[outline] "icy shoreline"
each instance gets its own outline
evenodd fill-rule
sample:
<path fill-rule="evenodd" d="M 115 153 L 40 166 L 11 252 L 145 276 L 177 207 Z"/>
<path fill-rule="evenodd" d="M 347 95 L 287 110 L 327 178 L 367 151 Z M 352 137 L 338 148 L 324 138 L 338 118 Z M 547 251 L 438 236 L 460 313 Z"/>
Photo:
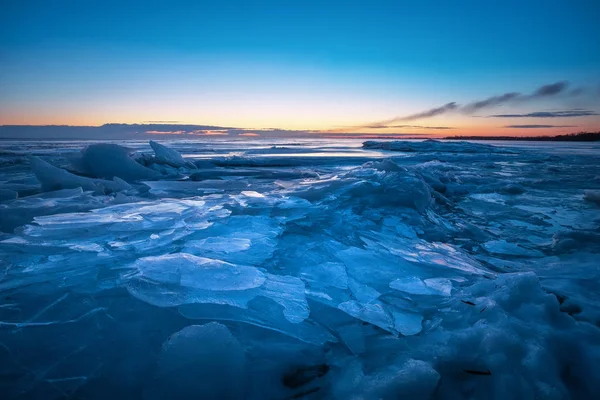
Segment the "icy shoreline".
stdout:
<path fill-rule="evenodd" d="M 29 155 L 3 153 L 0 168 L 0 292 L 4 300 L 0 308 L 0 371 L 15 378 L 0 384 L 7 398 L 109 397 L 152 398 L 199 396 L 206 398 L 429 398 L 592 398 L 600 373 L 600 266 L 597 261 L 600 251 L 600 155 L 547 152 L 543 149 L 506 148 L 472 143 L 372 141 L 350 146 L 342 143 L 306 142 L 296 146 L 232 143 L 214 149 L 203 143 L 168 144 L 93 144 L 82 149 L 32 148 Z"/>

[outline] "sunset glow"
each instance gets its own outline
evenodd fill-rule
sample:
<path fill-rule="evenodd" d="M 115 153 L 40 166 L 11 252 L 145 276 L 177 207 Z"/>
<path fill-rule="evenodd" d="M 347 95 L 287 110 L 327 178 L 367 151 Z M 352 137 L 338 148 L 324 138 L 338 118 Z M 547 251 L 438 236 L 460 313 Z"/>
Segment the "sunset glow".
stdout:
<path fill-rule="evenodd" d="M 208 126 L 248 130 L 275 129 L 323 134 L 367 133 L 380 135 L 405 134 L 436 136 L 469 135 L 543 135 L 600 129 L 600 54 L 600 39 L 592 16 L 597 8 L 592 2 L 538 7 L 532 3 L 527 23 L 507 6 L 473 3 L 466 14 L 441 1 L 430 7 L 425 5 L 347 6 L 343 8 L 317 3 L 277 6 L 265 2 L 250 7 L 240 2 L 237 16 L 233 17 L 229 6 L 190 3 L 180 8 L 146 7 L 143 2 L 127 8 L 115 4 L 96 5 L 71 2 L 61 8 L 46 2 L 35 2 L 35 7 L 8 6 L 0 16 L 2 27 L 10 35 L 2 35 L 0 73 L 0 125 L 52 125 L 99 126 L 109 123 L 137 124 L 157 120 L 180 124 Z M 554 117 L 491 117 L 495 115 L 518 115 L 585 109 L 587 115 Z M 557 84 L 565 84 L 552 91 L 536 94 L 537 89 Z M 422 114 L 449 104 L 454 105 L 435 115 Z M 499 35 L 506 26 L 512 26 L 510 33 Z"/>

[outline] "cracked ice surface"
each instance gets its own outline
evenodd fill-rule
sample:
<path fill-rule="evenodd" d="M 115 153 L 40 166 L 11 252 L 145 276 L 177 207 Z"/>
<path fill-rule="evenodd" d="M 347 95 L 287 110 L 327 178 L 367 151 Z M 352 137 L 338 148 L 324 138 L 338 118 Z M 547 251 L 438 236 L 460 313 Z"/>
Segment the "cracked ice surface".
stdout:
<path fill-rule="evenodd" d="M 600 375 L 600 268 L 598 261 L 600 250 L 600 148 L 593 144 L 572 144 L 558 148 L 528 143 L 526 147 L 438 141 L 371 142 L 314 140 L 215 142 L 140 142 L 85 144 L 78 142 L 3 142 L 0 175 L 0 365 L 2 398 L 308 398 L 437 398 L 593 398 Z"/>

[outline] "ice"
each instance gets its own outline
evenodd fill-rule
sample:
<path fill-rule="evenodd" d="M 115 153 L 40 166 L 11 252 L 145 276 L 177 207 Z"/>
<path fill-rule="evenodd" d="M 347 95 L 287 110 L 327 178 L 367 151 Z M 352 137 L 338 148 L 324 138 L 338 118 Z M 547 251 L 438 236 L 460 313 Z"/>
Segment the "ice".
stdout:
<path fill-rule="evenodd" d="M 300 273 L 300 277 L 311 284 L 311 287 L 333 287 L 341 289 L 348 289 L 348 279 L 345 268 L 342 264 L 338 263 L 329 262 L 318 265 L 308 265 L 303 268 Z"/>
<path fill-rule="evenodd" d="M 516 244 L 508 242 L 504 240 L 492 240 L 494 241 L 489 241 L 483 244 L 484 248 L 491 253 L 497 254 L 517 256 L 532 257 L 542 257 L 543 253 L 538 250 L 532 250 L 524 248 Z"/>
<path fill-rule="evenodd" d="M 358 364 L 352 365 L 341 378 L 336 386 L 336 399 L 388 399 L 397 398 L 398 394 L 411 399 L 430 399 L 434 393 L 440 379 L 439 373 L 428 363 L 420 360 L 411 359 L 398 366 L 394 366 L 387 369 L 376 371 L 368 375 L 364 373 Z"/>
<path fill-rule="evenodd" d="M 43 191 L 52 191 L 64 189 L 69 189 L 80 188 L 102 194 L 132 189 L 130 185 L 116 176 L 109 178 L 112 180 L 94 179 L 76 175 L 52 165 L 35 156 L 31 156 L 30 161 L 33 171 L 37 179 L 41 184 Z M 122 175 L 128 176 L 127 172 Z"/>
<path fill-rule="evenodd" d="M 398 398 L 595 398 L 600 377 L 600 267 L 600 220 L 595 199 L 600 191 L 600 159 L 597 145 L 584 143 L 566 147 L 533 143 L 498 145 L 437 141 L 380 141 L 363 145 L 351 139 L 255 140 L 187 140 L 159 144 L 136 140 L 114 143 L 3 141 L 0 145 L 0 295 L 0 376 L 0 387 L 5 398 L 134 398 L 359 399 Z"/>
<path fill-rule="evenodd" d="M 600 205 L 600 191 L 594 191 L 588 190 L 584 192 L 584 199 L 589 202 L 594 203 L 597 205 Z"/>
<path fill-rule="evenodd" d="M 383 303 L 375 301 L 369 303 L 363 304 L 357 301 L 352 300 L 339 304 L 338 308 L 343 311 L 352 316 L 363 321 L 374 325 L 395 335 L 400 334 L 407 336 L 419 333 L 421 329 L 422 316 L 414 314 L 392 310 L 388 311 Z"/>
<path fill-rule="evenodd" d="M 0 202 L 12 200 L 17 199 L 18 195 L 18 192 L 8 189 L 0 189 Z"/>
<path fill-rule="evenodd" d="M 178 152 L 163 145 L 157 142 L 151 140 L 150 144 L 155 154 L 156 161 L 160 163 L 169 165 L 177 168 L 185 166 L 190 166 L 194 167 L 192 163 L 187 162 Z"/>
<path fill-rule="evenodd" d="M 452 287 L 452 284 L 450 280 L 443 278 L 434 278 L 422 280 L 417 277 L 408 277 L 395 280 L 390 283 L 390 287 L 393 289 L 416 295 L 435 295 L 450 296 Z"/>
<path fill-rule="evenodd" d="M 245 383 L 246 362 L 243 348 L 239 342 L 231 333 L 227 327 L 217 322 L 213 322 L 202 325 L 190 325 L 171 335 L 163 345 L 154 376 L 143 398 L 152 399 L 174 398 L 179 399 L 196 399 L 200 397 L 204 399 L 237 399 L 242 398 L 245 391 Z"/>
<path fill-rule="evenodd" d="M 161 283 L 166 285 L 181 286 L 202 291 L 243 291 L 261 286 L 266 281 L 266 275 L 255 268 L 238 266 L 220 261 L 181 253 L 154 257 L 142 258 L 136 262 L 135 268 L 139 271 L 136 278 L 142 280 L 148 280 Z"/>
<path fill-rule="evenodd" d="M 283 307 L 283 313 L 288 320 L 294 323 L 301 322 L 308 317 L 309 310 L 304 293 L 305 285 L 299 278 L 268 274 L 255 267 L 246 267 L 184 253 L 179 253 L 153 257 L 141 258 L 131 266 L 132 271 L 125 272 L 122 278 L 127 280 L 127 288 L 131 294 L 141 300 L 160 307 L 172 307 L 186 304 L 201 303 L 228 305 L 241 308 L 248 308 L 248 302 L 259 296 L 267 297 Z"/>
<path fill-rule="evenodd" d="M 270 258 L 273 254 L 277 236 L 281 233 L 281 227 L 275 220 L 259 216 L 244 216 L 240 215 L 231 217 L 224 223 L 217 223 L 187 241 L 183 249 L 186 252 L 235 263 L 238 262 L 253 265 L 258 265 Z"/>
<path fill-rule="evenodd" d="M 159 174 L 136 162 L 131 156 L 132 150 L 125 147 L 114 144 L 106 143 L 93 144 L 85 148 L 82 152 L 80 164 L 84 171 L 97 178 L 112 179 L 116 177 L 120 178 L 128 182 L 156 178 Z"/>
<path fill-rule="evenodd" d="M 97 190 L 97 186 L 92 179 L 75 175 L 65 170 L 55 167 L 39 158 L 31 155 L 30 160 L 31 166 L 36 177 L 41 184 L 44 191 L 50 191 L 64 189 L 69 189 L 81 187 L 83 189 L 93 191 Z"/>
<path fill-rule="evenodd" d="M 511 151 L 505 148 L 462 141 L 447 142 L 443 142 L 435 140 L 426 140 L 424 141 L 387 141 L 383 142 L 373 141 L 368 141 L 364 142 L 363 147 L 367 149 L 378 149 L 402 152 L 440 152 L 463 153 L 489 153 L 502 152 L 511 153 Z"/>

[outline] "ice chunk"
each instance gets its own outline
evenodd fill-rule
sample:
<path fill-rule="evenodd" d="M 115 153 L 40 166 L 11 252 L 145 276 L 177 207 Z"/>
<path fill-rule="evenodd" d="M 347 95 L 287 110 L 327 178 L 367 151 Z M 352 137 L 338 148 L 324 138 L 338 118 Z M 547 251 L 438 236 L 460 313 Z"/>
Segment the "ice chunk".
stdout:
<path fill-rule="evenodd" d="M 5 201 L 17 199 L 18 195 L 18 192 L 8 189 L 0 189 L 0 202 Z"/>
<path fill-rule="evenodd" d="M 107 143 L 100 143 L 88 146 L 82 151 L 81 166 L 92 175 L 99 178 L 111 179 L 118 177 L 129 182 L 145 179 L 151 179 L 160 176 L 157 172 L 143 166 L 130 157 L 132 150 L 119 145 Z"/>
<path fill-rule="evenodd" d="M 320 265 L 308 265 L 302 268 L 300 275 L 302 278 L 311 283 L 311 287 L 326 287 L 328 286 L 343 289 L 348 289 L 348 279 L 344 265 L 339 263 L 328 262 Z"/>
<path fill-rule="evenodd" d="M 484 144 L 480 144 L 463 141 L 449 142 L 444 142 L 430 139 L 421 142 L 415 141 L 367 141 L 363 143 L 363 148 L 368 149 L 378 149 L 391 151 L 408 152 L 439 152 L 462 153 L 482 153 L 486 154 L 493 153 L 511 153 L 513 152 L 505 147 L 497 147 Z"/>
<path fill-rule="evenodd" d="M 484 248 L 491 253 L 496 254 L 515 256 L 532 257 L 542 257 L 545 255 L 543 253 L 537 250 L 529 249 L 524 248 L 516 244 L 508 242 L 504 240 L 492 240 L 494 241 L 489 241 L 483 244 Z"/>
<path fill-rule="evenodd" d="M 148 382 L 150 385 L 144 396 L 148 399 L 163 399 L 167 398 L 182 399 L 236 399 L 243 398 L 246 382 L 246 363 L 244 350 L 238 340 L 234 337 L 226 326 L 216 322 L 212 322 L 204 325 L 194 325 L 188 326 L 170 336 L 163 345 L 153 379 Z"/>
<path fill-rule="evenodd" d="M 416 295 L 436 295 L 449 296 L 452 288 L 452 284 L 450 280 L 443 278 L 435 278 L 427 279 L 424 281 L 417 277 L 406 277 L 395 280 L 390 283 L 390 287 L 393 289 Z"/>
<path fill-rule="evenodd" d="M 354 297 L 360 301 L 358 302 L 365 303 L 369 303 L 377 299 L 381 295 L 378 291 L 367 285 L 362 284 L 351 278 L 348 278 L 348 285 Z"/>
<path fill-rule="evenodd" d="M 597 204 L 595 205 L 600 205 L 600 191 L 586 190 L 584 193 L 584 200 L 588 201 L 589 202 Z"/>
<path fill-rule="evenodd" d="M 101 194 L 133 189 L 130 185 L 117 177 L 112 180 L 93 179 L 76 175 L 48 163 L 35 156 L 31 156 L 30 160 L 33 171 L 36 177 L 41 184 L 43 191 L 54 191 L 64 189 L 69 189 L 82 188 L 82 189 L 96 192 Z"/>
<path fill-rule="evenodd" d="M 34 174 L 42 186 L 42 190 L 49 191 L 64 189 L 69 189 L 81 187 L 85 190 L 96 191 L 97 187 L 92 179 L 78 176 L 56 167 L 35 156 L 31 156 L 30 161 Z"/>
<path fill-rule="evenodd" d="M 259 287 L 266 281 L 265 274 L 255 268 L 234 265 L 219 261 L 183 253 L 177 253 L 154 257 L 141 258 L 136 264 L 139 271 L 138 279 L 149 279 L 154 281 L 172 285 L 178 285 L 190 288 L 211 291 L 242 291 Z"/>
<path fill-rule="evenodd" d="M 177 168 L 185 166 L 190 164 L 194 168 L 193 164 L 189 163 L 182 157 L 180 153 L 161 144 L 157 142 L 151 140 L 150 145 L 154 151 L 156 159 L 159 163 L 166 164 Z"/>
<path fill-rule="evenodd" d="M 353 300 L 349 300 L 338 305 L 339 309 L 356 318 L 369 323 L 396 335 L 400 333 L 405 336 L 414 335 L 420 332 L 422 328 L 421 324 L 423 319 L 421 315 L 398 311 L 390 306 L 385 306 L 382 302 L 374 301 L 367 304 L 363 304 Z"/>
<path fill-rule="evenodd" d="M 283 307 L 283 314 L 291 322 L 296 323 L 308 318 L 309 311 L 304 292 L 305 288 L 304 283 L 297 277 L 268 274 L 257 268 L 237 265 L 184 253 L 178 253 L 160 256 L 141 258 L 132 265 L 133 271 L 124 273 L 123 278 L 128 280 L 127 287 L 131 294 L 151 304 L 162 307 L 169 307 L 195 303 L 224 304 L 246 309 L 249 301 L 259 296 L 267 297 Z"/>
<path fill-rule="evenodd" d="M 422 324 L 423 318 L 421 315 L 413 313 L 398 311 L 393 311 L 392 309 L 391 313 L 393 317 L 394 323 L 394 328 L 401 334 L 405 336 L 409 336 L 418 334 L 422 329 Z"/>
<path fill-rule="evenodd" d="M 248 302 L 248 309 L 242 309 L 230 305 L 216 304 L 185 304 L 178 307 L 180 314 L 187 318 L 192 319 L 240 322 L 283 334 L 299 341 L 316 345 L 322 345 L 328 342 L 334 343 L 339 341 L 323 327 L 311 320 L 306 320 L 299 323 L 291 322 L 282 314 L 280 305 L 265 297 L 256 297 Z"/>
<path fill-rule="evenodd" d="M 452 284 L 451 280 L 444 278 L 430 278 L 424 280 L 424 283 L 430 288 L 445 296 L 450 296 L 452 289 Z"/>
<path fill-rule="evenodd" d="M 384 306 L 380 303 L 376 302 L 365 304 L 353 300 L 352 300 L 338 304 L 338 308 L 351 316 L 379 327 L 391 333 L 396 333 L 394 326 L 393 321 L 388 313 L 386 313 Z"/>
<path fill-rule="evenodd" d="M 515 184 L 508 184 L 500 189 L 501 193 L 512 195 L 516 195 L 521 194 L 525 192 L 525 190 L 521 185 Z"/>

